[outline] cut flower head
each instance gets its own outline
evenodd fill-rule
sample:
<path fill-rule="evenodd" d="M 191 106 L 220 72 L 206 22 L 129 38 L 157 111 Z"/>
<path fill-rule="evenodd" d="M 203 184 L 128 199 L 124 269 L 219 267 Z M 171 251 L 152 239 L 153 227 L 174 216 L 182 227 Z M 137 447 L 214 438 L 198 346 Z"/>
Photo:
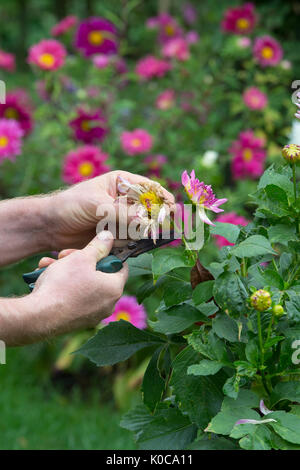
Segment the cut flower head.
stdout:
<path fill-rule="evenodd" d="M 189 176 L 186 170 L 182 173 L 182 183 L 187 194 L 192 203 L 197 207 L 199 216 L 202 221 L 210 225 L 214 225 L 208 218 L 204 210 L 207 209 L 217 213 L 223 212 L 223 209 L 220 209 L 219 206 L 228 201 L 225 198 L 221 199 L 216 198 L 210 185 L 205 185 L 204 182 L 200 182 L 198 178 L 195 177 L 195 172 L 196 171 L 192 170 Z"/>

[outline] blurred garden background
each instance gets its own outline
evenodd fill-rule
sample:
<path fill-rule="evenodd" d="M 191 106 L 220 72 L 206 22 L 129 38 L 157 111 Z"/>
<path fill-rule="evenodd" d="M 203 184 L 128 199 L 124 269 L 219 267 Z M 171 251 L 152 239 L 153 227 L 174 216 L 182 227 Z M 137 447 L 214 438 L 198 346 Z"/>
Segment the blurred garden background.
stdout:
<path fill-rule="evenodd" d="M 6 83 L 6 103 L 0 104 L 0 199 L 51 192 L 114 169 L 125 170 L 155 178 L 176 195 L 180 204 L 180 175 L 185 168 L 194 168 L 203 181 L 213 185 L 215 194 L 228 198 L 224 214 L 216 220 L 245 225 L 251 220 L 254 206 L 250 196 L 266 166 L 280 159 L 281 147 L 290 141 L 300 144 L 300 129 L 295 118 L 292 97 L 300 89 L 300 5 L 299 1 L 261 0 L 250 3 L 221 0 L 0 0 L 0 79 Z M 139 399 L 139 389 L 149 358 L 145 352 L 120 365 L 98 369 L 82 357 L 70 355 L 94 332 L 84 331 L 30 347 L 7 350 L 7 364 L 0 366 L 0 449 L 134 449 L 135 445 L 129 432 L 119 427 L 120 416 Z M 0 270 L 0 293 L 1 297 L 27 294 L 27 288 L 20 275 L 36 268 L 39 257 L 33 258 Z M 145 277 L 141 268 L 135 267 L 129 280 L 122 310 L 128 305 L 128 318 L 143 294 L 137 289 Z M 213 260 L 217 249 L 228 242 L 219 236 L 202 254 L 202 260 Z M 151 318 L 157 305 L 154 297 L 143 302 L 141 313 Z"/>

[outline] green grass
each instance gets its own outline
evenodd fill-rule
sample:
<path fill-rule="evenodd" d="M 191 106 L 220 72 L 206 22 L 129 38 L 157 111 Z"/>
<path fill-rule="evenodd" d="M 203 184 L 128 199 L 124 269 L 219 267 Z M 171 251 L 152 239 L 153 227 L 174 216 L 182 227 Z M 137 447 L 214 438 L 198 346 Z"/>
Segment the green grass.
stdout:
<path fill-rule="evenodd" d="M 7 350 L 7 365 L 0 365 L 0 449 L 98 449 L 107 450 L 135 449 L 131 433 L 119 427 L 121 413 L 115 411 L 112 405 L 99 404 L 99 396 L 96 389 L 87 402 L 76 393 L 66 396 L 54 390 L 49 381 L 45 378 L 45 374 L 39 373 L 36 364 L 37 358 L 27 354 L 28 348 L 20 348 Z"/>

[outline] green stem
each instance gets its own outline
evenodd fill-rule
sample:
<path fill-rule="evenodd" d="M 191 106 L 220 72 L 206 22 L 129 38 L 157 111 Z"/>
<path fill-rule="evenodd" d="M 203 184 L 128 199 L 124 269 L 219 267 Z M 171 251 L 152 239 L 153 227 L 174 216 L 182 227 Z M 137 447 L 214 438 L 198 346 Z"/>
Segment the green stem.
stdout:
<path fill-rule="evenodd" d="M 294 195 L 294 199 L 295 207 L 296 209 L 297 199 L 297 189 L 296 172 L 296 167 L 295 163 L 292 164 L 293 177 Z M 299 219 L 297 216 L 296 221 L 296 232 L 298 235 L 298 237 L 300 232 L 299 227 Z"/>
<path fill-rule="evenodd" d="M 263 371 L 264 365 L 264 353 L 263 338 L 262 331 L 261 318 L 261 314 L 258 310 L 257 313 L 257 324 L 258 330 L 259 342 L 261 354 L 260 360 L 261 360 L 260 368 L 261 376 L 262 383 L 267 394 L 268 395 L 270 395 L 270 391 L 266 381 L 264 370 Z"/>

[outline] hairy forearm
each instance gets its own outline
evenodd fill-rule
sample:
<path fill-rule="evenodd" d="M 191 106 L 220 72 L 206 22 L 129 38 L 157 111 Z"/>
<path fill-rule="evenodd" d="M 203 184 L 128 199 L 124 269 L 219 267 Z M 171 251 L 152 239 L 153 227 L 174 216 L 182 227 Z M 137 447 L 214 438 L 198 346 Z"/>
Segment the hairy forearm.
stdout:
<path fill-rule="evenodd" d="M 50 197 L 28 197 L 26 198 L 18 198 L 0 202 L 0 266 L 10 264 L 23 258 L 40 252 L 49 250 L 51 246 L 50 227 L 48 211 Z"/>

